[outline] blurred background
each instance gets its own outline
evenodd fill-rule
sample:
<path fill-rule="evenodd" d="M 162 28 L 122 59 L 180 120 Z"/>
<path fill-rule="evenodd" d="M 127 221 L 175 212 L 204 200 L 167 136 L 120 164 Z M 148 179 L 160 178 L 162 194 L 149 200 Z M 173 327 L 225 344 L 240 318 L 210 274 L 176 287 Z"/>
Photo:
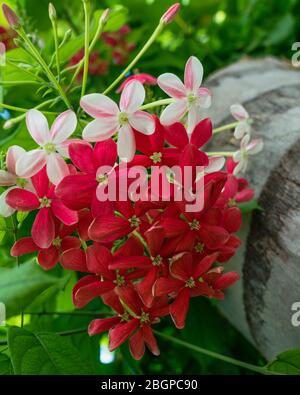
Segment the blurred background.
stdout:
<path fill-rule="evenodd" d="M 182 11 L 173 24 L 168 25 L 157 41 L 142 59 L 133 73 L 148 73 L 155 77 L 167 71 L 182 75 L 185 62 L 190 55 L 196 55 L 204 65 L 205 76 L 233 62 L 246 57 L 256 57 L 273 55 L 290 62 L 292 43 L 300 40 L 300 0 L 181 0 Z M 161 15 L 174 1 L 168 0 L 93 0 L 92 28 L 94 32 L 101 11 L 109 6 L 112 10 L 110 20 L 103 35 L 99 40 L 91 56 L 88 86 L 89 91 L 102 91 L 122 70 L 153 31 Z M 162 357 L 156 358 L 147 354 L 141 362 L 134 361 L 129 355 L 127 345 L 120 351 L 110 355 L 107 351 L 107 337 L 90 338 L 85 334 L 73 336 L 72 341 L 87 360 L 93 361 L 94 368 L 97 373 L 173 373 L 238 374 L 250 372 L 176 346 L 159 339 Z M 165 332 L 211 350 L 259 365 L 265 362 L 258 352 L 221 316 L 213 303 L 198 299 L 192 301 L 186 328 L 178 333 L 167 320 L 161 327 Z M 49 64 L 54 48 L 50 21 L 48 15 L 48 0 L 10 0 L 6 2 L 16 10 L 26 30 Z M 83 15 L 81 0 L 52 0 L 59 18 L 58 33 L 61 41 L 69 28 L 73 35 L 61 51 L 61 57 L 66 67 L 75 66 L 83 55 Z M 2 100 L 17 107 L 30 108 L 47 99 L 51 92 L 39 91 L 37 86 L 22 83 L 18 89 L 8 83 L 1 88 Z M 63 286 L 50 297 L 44 294 L 31 307 L 31 311 L 39 311 L 41 307 L 58 311 L 67 311 L 73 308 L 70 298 L 72 286 L 76 280 L 73 274 L 66 283 L 63 271 L 58 267 L 52 272 L 61 279 Z M 0 113 L 0 150 L 3 154 L 9 145 L 18 144 L 30 149 L 32 144 L 23 122 L 18 122 L 10 129 L 3 129 L 4 123 L 20 114 L 3 109 Z M 84 317 L 77 317 L 26 315 L 26 325 L 33 329 L 58 331 L 87 326 L 89 320 Z M 8 58 L 13 62 L 19 59 L 20 63 L 30 63 L 25 52 L 14 45 L 15 34 L 9 28 L 1 13 L 0 18 L 0 40 L 6 44 Z M 0 267 L 13 267 L 9 253 L 12 237 L 0 229 Z M 25 75 L 9 64 L 1 70 L 3 81 L 24 81 Z M 155 88 L 147 87 L 147 101 L 158 98 Z M 93 301 L 88 309 L 99 310 L 99 305 Z M 8 323 L 13 324 L 18 322 L 19 317 L 10 317 Z M 20 235 L 26 234 L 26 227 L 21 229 Z"/>

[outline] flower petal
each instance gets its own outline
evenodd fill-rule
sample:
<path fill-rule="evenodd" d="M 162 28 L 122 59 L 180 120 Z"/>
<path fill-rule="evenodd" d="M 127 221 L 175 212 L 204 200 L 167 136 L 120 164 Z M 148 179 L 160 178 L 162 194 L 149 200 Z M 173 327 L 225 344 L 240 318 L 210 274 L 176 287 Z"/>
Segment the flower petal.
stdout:
<path fill-rule="evenodd" d="M 24 153 L 17 161 L 16 166 L 16 172 L 19 177 L 25 178 L 29 178 L 36 174 L 45 166 L 46 162 L 46 155 L 45 151 L 38 149 Z"/>
<path fill-rule="evenodd" d="M 89 325 L 88 330 L 88 334 L 91 336 L 99 334 L 107 331 L 119 323 L 120 323 L 120 317 L 116 316 L 117 317 L 113 317 L 101 319 L 96 319 L 92 321 Z"/>
<path fill-rule="evenodd" d="M 247 151 L 250 155 L 254 155 L 258 153 L 263 149 L 263 145 L 264 145 L 263 141 L 260 137 L 259 139 L 255 139 L 250 142 L 247 146 Z"/>
<path fill-rule="evenodd" d="M 20 256 L 27 254 L 32 253 L 39 250 L 39 248 L 34 242 L 32 238 L 33 237 L 26 237 L 16 241 L 12 248 L 10 252 L 11 256 L 15 257 Z"/>
<path fill-rule="evenodd" d="M 101 94 L 94 93 L 85 96 L 81 98 L 80 104 L 84 111 L 94 118 L 101 118 L 111 116 L 116 116 L 119 112 L 119 108 L 115 102 L 105 95 Z"/>
<path fill-rule="evenodd" d="M 186 89 L 187 89 L 195 93 L 200 86 L 202 82 L 203 76 L 203 67 L 199 59 L 194 56 L 191 56 L 188 60 L 185 67 L 184 82 Z"/>
<path fill-rule="evenodd" d="M 48 248 L 51 244 L 55 237 L 55 226 L 52 214 L 50 209 L 45 207 L 40 209 L 35 219 L 32 229 L 32 237 L 34 242 L 41 248 Z"/>
<path fill-rule="evenodd" d="M 9 191 L 6 197 L 6 203 L 11 207 L 19 211 L 31 211 L 36 209 L 39 208 L 40 204 L 39 200 L 35 194 L 29 191 L 19 188 L 14 188 Z"/>
<path fill-rule="evenodd" d="M 80 143 L 76 143 L 70 144 L 69 149 L 70 158 L 71 158 L 73 164 L 84 173 L 94 173 L 95 170 L 92 158 L 93 154 L 93 150 L 91 145 L 87 142 L 84 142 L 84 144 Z"/>
<path fill-rule="evenodd" d="M 186 90 L 184 85 L 180 79 L 174 74 L 170 73 L 164 73 L 158 77 L 157 82 L 160 88 L 165 92 L 171 97 L 178 99 L 182 99 L 182 98 L 186 97 Z"/>
<path fill-rule="evenodd" d="M 60 258 L 60 262 L 64 269 L 83 272 L 87 272 L 86 260 L 86 256 L 84 251 L 79 248 L 73 248 L 66 251 L 62 254 Z"/>
<path fill-rule="evenodd" d="M 6 218 L 12 215 L 16 210 L 9 205 L 7 204 L 6 199 L 7 195 L 10 191 L 12 189 L 9 189 L 7 190 L 1 194 L 0 195 L 0 216 Z"/>
<path fill-rule="evenodd" d="M 117 131 L 119 127 L 119 123 L 117 117 L 113 116 L 109 116 L 105 117 L 96 119 L 91 122 L 85 127 L 83 131 L 82 136 L 84 140 L 92 142 L 103 141 L 109 138 Z"/>
<path fill-rule="evenodd" d="M 136 360 L 140 360 L 143 356 L 145 352 L 145 346 L 143 333 L 142 328 L 138 328 L 140 329 L 134 333 L 130 338 L 129 342 L 129 346 L 132 357 Z"/>
<path fill-rule="evenodd" d="M 202 87 L 198 89 L 198 105 L 203 108 L 207 109 L 211 106 L 212 100 L 212 94 L 210 90 L 206 88 Z"/>
<path fill-rule="evenodd" d="M 27 127 L 30 133 L 32 138 L 34 139 L 37 144 L 42 146 L 49 142 L 50 140 L 50 136 L 48 122 L 46 118 L 43 114 L 43 113 L 35 109 L 30 109 L 26 114 L 26 121 Z"/>
<path fill-rule="evenodd" d="M 241 121 L 248 119 L 249 119 L 249 115 L 245 108 L 240 104 L 234 104 L 230 106 L 230 111 L 232 115 L 236 120 Z"/>
<path fill-rule="evenodd" d="M 210 118 L 205 118 L 197 124 L 192 133 L 191 136 L 190 143 L 196 145 L 197 149 L 203 146 L 211 139 L 212 135 L 212 124 Z"/>
<path fill-rule="evenodd" d="M 0 170 L 0 185 L 3 186 L 11 186 L 16 184 L 17 178 L 14 174 L 11 173 L 4 170 Z"/>
<path fill-rule="evenodd" d="M 70 226 L 76 224 L 78 221 L 78 215 L 76 211 L 71 210 L 64 205 L 59 199 L 53 199 L 51 205 L 51 207 L 52 211 L 56 218 L 57 218 L 66 225 Z"/>
<path fill-rule="evenodd" d="M 49 270 L 53 268 L 58 262 L 59 258 L 59 252 L 57 248 L 55 246 L 51 245 L 49 248 L 40 250 L 38 255 L 37 258 L 38 262 L 45 270 Z"/>
<path fill-rule="evenodd" d="M 121 161 L 125 162 L 129 162 L 133 159 L 136 149 L 135 139 L 133 131 L 130 125 L 126 124 L 122 126 L 119 132 L 117 147 L 119 156 Z"/>
<path fill-rule="evenodd" d="M 107 243 L 114 241 L 128 234 L 132 230 L 128 221 L 122 218 L 117 217 L 109 215 L 111 216 L 101 216 L 96 218 L 92 223 L 89 228 L 89 235 L 92 240 L 100 242 Z"/>
<path fill-rule="evenodd" d="M 145 90 L 143 86 L 140 82 L 136 80 L 131 80 L 133 81 L 128 82 L 123 90 L 121 94 L 120 103 L 120 107 L 121 111 L 125 111 L 125 112 L 130 114 L 137 111 L 139 108 L 143 103 L 145 99 Z"/>
<path fill-rule="evenodd" d="M 160 120 L 163 125 L 171 125 L 179 121 L 185 113 L 187 110 L 187 104 L 185 100 L 178 100 L 166 107 L 163 111 L 160 117 Z"/>
<path fill-rule="evenodd" d="M 49 178 L 49 179 L 54 185 L 58 185 L 68 174 L 69 176 L 69 168 L 68 166 L 62 157 L 57 153 L 51 153 L 49 156 L 48 154 L 46 160 L 47 174 Z"/>
<path fill-rule="evenodd" d="M 16 145 L 12 146 L 8 149 L 6 157 L 6 164 L 8 172 L 13 173 L 11 174 L 16 174 L 16 163 L 19 158 L 26 152 L 23 148 Z"/>
<path fill-rule="evenodd" d="M 190 294 L 190 290 L 187 288 L 183 288 L 179 293 L 175 301 L 171 304 L 170 309 L 170 314 L 173 320 L 176 327 L 176 328 L 181 329 L 185 326 L 185 321 L 189 307 Z"/>
<path fill-rule="evenodd" d="M 133 332 L 138 328 L 139 324 L 139 320 L 137 319 L 133 319 L 128 322 L 124 323 L 121 323 L 110 329 L 109 334 L 109 350 L 112 351 L 119 347 L 120 345 L 124 343 Z"/>
<path fill-rule="evenodd" d="M 144 134 L 145 135 L 152 135 L 155 131 L 155 121 L 152 115 L 148 114 L 147 112 L 141 111 L 137 111 L 129 117 L 129 122 L 132 127 L 139 132 Z"/>
<path fill-rule="evenodd" d="M 232 285 L 237 281 L 239 280 L 240 276 L 235 272 L 227 272 L 219 277 L 214 283 L 213 285 L 214 289 L 222 290 Z"/>
<path fill-rule="evenodd" d="M 189 279 L 192 276 L 193 272 L 193 259 L 191 254 L 189 253 L 181 253 L 174 257 L 173 256 L 170 266 L 170 272 L 173 277 L 180 280 L 185 281 Z"/>
<path fill-rule="evenodd" d="M 63 142 L 69 138 L 72 135 L 76 128 L 77 124 L 77 118 L 75 113 L 71 110 L 67 110 L 59 115 L 55 120 L 52 126 L 50 131 L 51 139 L 54 144 L 59 144 Z"/>

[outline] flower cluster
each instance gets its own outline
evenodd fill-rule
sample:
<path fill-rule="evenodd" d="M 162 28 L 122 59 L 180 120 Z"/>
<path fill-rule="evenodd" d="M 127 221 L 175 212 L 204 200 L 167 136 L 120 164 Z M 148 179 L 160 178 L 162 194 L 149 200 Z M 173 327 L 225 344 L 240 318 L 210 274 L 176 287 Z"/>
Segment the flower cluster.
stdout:
<path fill-rule="evenodd" d="M 76 115 L 70 109 L 58 116 L 50 129 L 45 115 L 34 109 L 27 112 L 27 127 L 38 148 L 29 152 L 15 146 L 10 148 L 7 154 L 6 169 L 0 171 L 0 185 L 9 186 L 0 199 L 1 215 L 8 216 L 16 210 L 36 213 L 30 236 L 17 241 L 10 252 L 14 256 L 37 252 L 39 264 L 46 270 L 53 268 L 58 262 L 66 269 L 83 273 L 73 290 L 73 303 L 78 308 L 82 308 L 96 298 L 112 309 L 113 315 L 92 321 L 88 329 L 90 336 L 109 331 L 110 350 L 114 350 L 128 339 L 133 358 L 140 359 L 147 348 L 156 356 L 160 352 L 152 328 L 165 316 L 170 315 L 177 329 L 184 328 L 191 297 L 201 297 L 224 299 L 224 290 L 236 282 L 240 275 L 223 269 L 226 264 L 235 253 L 241 242 L 235 233 L 240 229 L 242 218 L 239 203 L 251 200 L 254 193 L 245 179 L 236 175 L 246 167 L 249 156 L 262 148 L 261 139 L 250 142 L 247 112 L 240 106 L 232 107 L 233 113 L 240 123 L 236 130 L 237 137 L 242 137 L 241 148 L 237 153 L 228 153 L 227 161 L 222 154 L 207 152 L 204 148 L 214 135 L 210 118 L 201 119 L 201 109 L 210 106 L 212 93 L 202 86 L 203 69 L 199 60 L 193 56 L 187 61 L 183 83 L 176 75 L 168 73 L 158 77 L 158 86 L 169 95 L 168 104 L 159 118 L 144 110 L 145 89 L 138 79 L 131 79 L 123 87 L 118 104 L 106 95 L 94 93 L 81 97 L 81 108 L 94 119 L 85 126 L 82 132 L 83 139 L 69 139 L 77 127 Z M 144 190 L 152 190 L 151 180 L 154 171 L 174 167 L 191 169 L 189 195 L 193 201 L 201 193 L 202 208 L 195 212 L 188 211 L 185 198 L 179 201 L 174 198 L 178 190 L 183 190 L 186 184 L 170 174 L 160 179 L 160 186 L 170 185 L 168 197 L 159 189 L 152 200 L 144 200 L 138 190 L 133 193 L 136 180 L 128 175 L 133 168 L 145 168 Z M 114 199 L 104 200 L 100 197 L 113 184 L 120 188 L 120 181 L 127 183 L 125 198 L 116 193 Z"/>

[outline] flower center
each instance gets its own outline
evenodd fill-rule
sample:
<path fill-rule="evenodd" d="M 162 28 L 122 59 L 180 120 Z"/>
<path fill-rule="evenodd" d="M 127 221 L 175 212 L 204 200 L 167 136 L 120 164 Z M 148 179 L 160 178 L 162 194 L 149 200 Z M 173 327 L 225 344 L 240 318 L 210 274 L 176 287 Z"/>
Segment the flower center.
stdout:
<path fill-rule="evenodd" d="M 54 246 L 58 248 L 61 246 L 62 239 L 59 237 L 58 237 L 54 239 L 52 243 L 53 245 Z"/>
<path fill-rule="evenodd" d="M 228 206 L 231 207 L 237 206 L 236 205 L 237 203 L 235 199 L 233 198 L 229 198 L 228 202 Z"/>
<path fill-rule="evenodd" d="M 48 198 L 44 196 L 44 197 L 39 199 L 40 204 L 40 208 L 47 207 L 48 209 L 51 205 L 51 199 L 48 199 Z"/>
<path fill-rule="evenodd" d="M 199 242 L 195 245 L 195 249 L 197 253 L 202 253 L 204 250 L 204 244 L 200 242 Z"/>
<path fill-rule="evenodd" d="M 140 225 L 141 221 L 136 215 L 133 215 L 129 220 L 129 222 L 132 228 L 133 227 L 138 227 Z"/>
<path fill-rule="evenodd" d="M 200 224 L 198 220 L 194 219 L 193 220 L 193 221 L 189 223 L 190 229 L 193 230 L 199 230 L 200 228 Z"/>
<path fill-rule="evenodd" d="M 107 185 L 108 183 L 108 176 L 105 174 L 100 174 L 98 175 L 97 175 L 96 179 L 99 184 L 102 185 Z"/>
<path fill-rule="evenodd" d="M 128 123 L 128 115 L 124 112 L 120 112 L 119 115 L 119 122 L 121 126 L 122 126 Z"/>
<path fill-rule="evenodd" d="M 117 286 L 121 286 L 125 284 L 125 280 L 124 276 L 120 276 L 118 273 L 116 279 L 114 282 Z"/>
<path fill-rule="evenodd" d="M 18 178 L 16 181 L 16 186 L 17 184 L 20 188 L 24 188 L 27 184 L 28 182 L 26 179 Z"/>
<path fill-rule="evenodd" d="M 120 316 L 122 321 L 128 321 L 129 317 L 129 316 L 128 312 L 125 312 L 121 315 Z"/>
<path fill-rule="evenodd" d="M 163 258 L 159 255 L 155 256 L 157 257 L 151 257 L 152 263 L 154 266 L 158 266 L 162 264 Z"/>
<path fill-rule="evenodd" d="M 150 157 L 150 158 L 153 162 L 154 164 L 159 163 L 161 162 L 162 158 L 162 153 L 160 152 L 154 152 Z"/>
<path fill-rule="evenodd" d="M 188 288 L 194 288 L 195 286 L 195 281 L 192 277 L 190 278 L 186 281 L 185 286 Z"/>
<path fill-rule="evenodd" d="M 189 104 L 193 104 L 197 99 L 197 98 L 193 93 L 189 93 L 187 96 L 187 101 Z"/>
<path fill-rule="evenodd" d="M 56 152 L 56 148 L 54 144 L 52 143 L 48 143 L 44 146 L 44 149 L 48 155 L 49 154 Z"/>
<path fill-rule="evenodd" d="M 140 319 L 141 324 L 142 323 L 145 323 L 150 321 L 150 318 L 148 313 L 142 312 Z"/>

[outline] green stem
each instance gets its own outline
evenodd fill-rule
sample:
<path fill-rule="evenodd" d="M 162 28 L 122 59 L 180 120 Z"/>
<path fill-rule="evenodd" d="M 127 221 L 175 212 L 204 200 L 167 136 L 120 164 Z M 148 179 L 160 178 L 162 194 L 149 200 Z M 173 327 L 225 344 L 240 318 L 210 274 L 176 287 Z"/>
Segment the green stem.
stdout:
<path fill-rule="evenodd" d="M 13 111 L 25 113 L 29 111 L 29 109 L 18 107 L 17 107 L 10 105 L 2 103 L 0 103 L 0 108 L 3 108 L 8 109 Z M 49 115 L 56 115 L 59 113 L 55 112 L 47 111 L 42 111 L 44 114 Z"/>
<path fill-rule="evenodd" d="M 171 336 L 155 330 L 153 332 L 158 336 L 163 338 L 183 347 L 203 354 L 222 361 L 256 372 L 265 375 L 279 374 L 274 372 L 269 371 L 264 367 L 260 367 L 252 364 L 237 360 L 233 358 L 211 351 L 195 345 L 191 344 L 187 342 Z"/>
<path fill-rule="evenodd" d="M 32 53 L 32 54 L 36 59 L 44 70 L 48 77 L 48 78 L 56 88 L 63 100 L 67 106 L 67 107 L 71 109 L 72 107 L 65 93 L 46 63 L 44 59 L 42 57 L 39 52 L 35 47 L 27 36 L 27 35 L 23 28 L 22 27 L 18 29 L 18 33 L 28 46 Z"/>
<path fill-rule="evenodd" d="M 83 0 L 84 7 L 85 21 L 85 51 L 84 58 L 83 75 L 82 84 L 81 97 L 83 97 L 85 93 L 86 89 L 88 75 L 89 65 L 89 46 L 90 38 L 89 40 L 90 32 L 89 22 L 90 6 L 90 1 L 88 0 Z"/>
<path fill-rule="evenodd" d="M 56 20 L 52 18 L 51 20 L 53 31 L 54 41 L 55 47 L 56 65 L 57 70 L 58 82 L 60 79 L 60 65 L 59 48 L 58 33 L 57 28 L 57 24 Z"/>
<path fill-rule="evenodd" d="M 25 80 L 23 81 L 0 81 L 0 84 L 3 86 L 12 86 L 29 85 L 40 85 L 40 82 L 31 80 Z"/>
<path fill-rule="evenodd" d="M 219 151 L 221 152 L 207 152 L 205 153 L 209 156 L 217 156 L 232 157 L 234 153 L 235 152 L 223 152 Z"/>
<path fill-rule="evenodd" d="M 87 328 L 80 328 L 78 329 L 70 330 L 56 333 L 57 335 L 62 336 L 70 336 L 78 334 L 87 333 Z"/>
<path fill-rule="evenodd" d="M 173 98 L 169 98 L 167 99 L 163 99 L 149 103 L 146 104 L 140 107 L 140 110 L 146 110 L 150 109 L 154 107 L 162 106 L 170 104 L 174 102 L 174 100 Z"/>
<path fill-rule="evenodd" d="M 135 65 L 149 48 L 153 43 L 162 31 L 164 27 L 164 23 L 160 22 L 148 40 L 136 56 L 120 75 L 114 80 L 111 84 L 103 93 L 105 95 L 111 91 L 126 75 Z"/>
<path fill-rule="evenodd" d="M 98 311 L 81 311 L 61 312 L 52 312 L 48 311 L 46 312 L 25 312 L 25 314 L 32 315 L 42 316 L 47 315 L 69 316 L 89 316 L 94 317 L 100 315 L 110 315 L 114 314 L 110 312 Z"/>
<path fill-rule="evenodd" d="M 234 122 L 229 124 L 213 129 L 213 134 L 219 133 L 227 130 L 235 128 L 239 123 L 240 122 Z"/>

